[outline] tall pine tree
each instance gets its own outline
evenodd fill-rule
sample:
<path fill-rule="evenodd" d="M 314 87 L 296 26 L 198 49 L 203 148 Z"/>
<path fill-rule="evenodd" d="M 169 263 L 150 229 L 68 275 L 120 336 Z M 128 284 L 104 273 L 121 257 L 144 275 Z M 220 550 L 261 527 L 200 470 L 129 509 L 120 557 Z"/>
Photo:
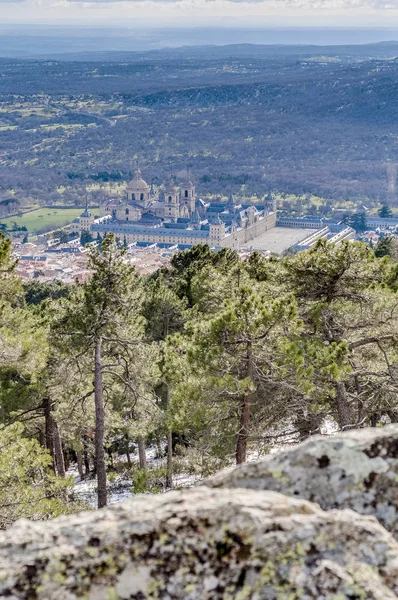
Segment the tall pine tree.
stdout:
<path fill-rule="evenodd" d="M 134 394 L 131 371 L 134 367 L 134 353 L 142 338 L 144 321 L 139 313 L 142 295 L 140 282 L 134 268 L 125 262 L 125 249 L 118 250 L 113 235 L 109 235 L 102 242 L 102 250 L 91 249 L 90 253 L 89 268 L 92 272 L 90 279 L 83 284 L 75 286 L 68 300 L 61 302 L 61 314 L 54 324 L 53 331 L 59 347 L 65 357 L 65 364 L 76 369 L 86 378 L 86 382 L 92 381 L 92 386 L 85 395 L 94 395 L 95 413 L 95 463 L 98 487 L 98 508 L 107 505 L 106 465 L 104 444 L 105 438 L 105 422 L 104 391 L 115 385 L 121 385 L 125 390 Z"/>

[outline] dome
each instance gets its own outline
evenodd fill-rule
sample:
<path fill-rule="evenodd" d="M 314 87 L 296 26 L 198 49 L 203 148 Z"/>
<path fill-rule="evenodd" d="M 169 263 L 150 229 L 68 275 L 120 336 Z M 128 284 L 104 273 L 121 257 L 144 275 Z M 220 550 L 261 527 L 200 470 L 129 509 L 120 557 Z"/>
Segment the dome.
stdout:
<path fill-rule="evenodd" d="M 135 173 L 134 179 L 130 181 L 127 187 L 127 190 L 131 192 L 142 193 L 149 193 L 150 188 L 143 178 L 142 178 L 140 169 L 137 169 Z"/>

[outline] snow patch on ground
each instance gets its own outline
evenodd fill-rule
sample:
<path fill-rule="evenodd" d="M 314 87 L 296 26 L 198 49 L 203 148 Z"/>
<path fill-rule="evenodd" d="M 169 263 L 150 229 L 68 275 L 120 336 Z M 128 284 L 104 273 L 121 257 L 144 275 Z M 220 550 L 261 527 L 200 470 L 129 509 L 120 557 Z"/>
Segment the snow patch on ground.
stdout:
<path fill-rule="evenodd" d="M 297 433 L 293 428 L 287 429 L 283 435 L 275 431 L 275 439 L 271 442 L 270 446 L 254 451 L 249 451 L 247 457 L 247 461 L 251 462 L 259 460 L 268 454 L 274 454 L 290 448 L 298 444 Z M 77 469 L 77 465 L 72 465 L 66 474 L 73 477 L 75 481 L 74 492 L 75 498 L 83 501 L 93 508 L 97 508 L 97 484 L 96 479 L 81 480 Z M 121 502 L 134 496 L 133 488 L 134 484 L 133 480 L 124 478 L 120 476 L 116 476 L 116 480 L 112 483 L 108 482 L 108 504 L 115 504 Z M 173 476 L 173 488 L 187 488 L 193 486 L 203 479 L 199 474 L 180 473 Z M 164 467 L 166 464 L 166 458 L 158 456 L 158 449 L 154 446 L 150 446 L 146 452 L 148 467 Z M 337 423 L 333 420 L 329 418 L 325 420 L 320 429 L 320 433 L 324 435 L 332 435 L 338 431 Z M 117 457 L 117 463 L 127 463 L 127 455 L 122 455 Z M 138 455 L 132 454 L 130 458 L 132 464 L 138 465 Z M 166 487 L 163 492 L 170 491 Z M 165 452 L 165 446 L 161 450 Z"/>
<path fill-rule="evenodd" d="M 68 476 L 72 476 L 75 482 L 74 489 L 74 495 L 76 499 L 84 502 L 93 508 L 97 508 L 97 483 L 95 478 L 83 479 L 80 478 L 76 464 L 72 464 L 67 473 Z M 134 496 L 133 488 L 134 484 L 133 479 L 122 477 L 118 474 L 114 482 L 108 482 L 107 488 L 108 494 L 108 504 L 115 504 L 121 502 Z M 181 473 L 173 475 L 173 489 L 178 488 L 192 487 L 202 478 L 196 474 Z M 166 467 L 166 459 L 158 456 L 158 449 L 155 447 L 148 447 L 146 452 L 148 468 Z M 128 463 L 127 455 L 121 455 L 117 457 L 117 463 Z M 132 454 L 130 458 L 133 465 L 138 465 L 139 460 L 138 455 Z M 165 492 L 170 491 L 166 487 Z M 162 452 L 166 449 L 162 447 Z"/>
<path fill-rule="evenodd" d="M 96 479 L 91 478 L 86 480 L 80 480 L 80 478 L 77 474 L 77 480 L 75 479 L 74 495 L 76 499 L 81 500 L 93 508 L 97 508 L 97 484 Z M 120 479 L 113 483 L 108 483 L 107 489 L 108 491 L 108 504 L 113 504 L 121 502 L 129 498 L 133 495 L 133 481 Z M 73 467 L 68 471 L 68 475 L 73 475 L 75 468 Z"/>

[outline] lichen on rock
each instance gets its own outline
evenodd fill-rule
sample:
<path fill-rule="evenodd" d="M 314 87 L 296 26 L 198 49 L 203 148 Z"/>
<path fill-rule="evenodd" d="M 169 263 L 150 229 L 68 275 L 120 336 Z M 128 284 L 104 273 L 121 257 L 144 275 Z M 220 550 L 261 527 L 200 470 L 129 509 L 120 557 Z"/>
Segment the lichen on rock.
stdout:
<path fill-rule="evenodd" d="M 202 487 L 158 496 L 143 496 L 101 511 L 61 518 L 44 523 L 19 522 L 0 536 L 0 599 L 17 600 L 125 600 L 129 599 L 196 600 L 345 600 L 393 600 L 398 598 L 398 543 L 373 517 L 365 517 L 348 510 L 326 512 L 306 501 L 289 498 L 278 493 L 240 489 L 231 490 Z"/>
<path fill-rule="evenodd" d="M 289 496 L 306 499 L 319 504 L 325 510 L 336 508 L 350 508 L 364 515 L 373 515 L 398 539 L 398 425 L 391 425 L 383 428 L 368 428 L 346 432 L 331 436 L 314 436 L 307 441 L 288 450 L 271 455 L 260 461 L 246 464 L 218 474 L 204 484 L 211 487 L 242 488 L 279 491 Z"/>
<path fill-rule="evenodd" d="M 397 536 L 398 478 L 398 425 L 381 429 L 366 429 L 329 437 L 318 437 L 290 450 L 218 475 L 199 488 L 157 496 L 138 496 L 127 502 L 99 511 L 42 522 L 21 521 L 0 535 L 0 600 L 368 600 L 398 600 L 398 542 L 386 529 Z"/>

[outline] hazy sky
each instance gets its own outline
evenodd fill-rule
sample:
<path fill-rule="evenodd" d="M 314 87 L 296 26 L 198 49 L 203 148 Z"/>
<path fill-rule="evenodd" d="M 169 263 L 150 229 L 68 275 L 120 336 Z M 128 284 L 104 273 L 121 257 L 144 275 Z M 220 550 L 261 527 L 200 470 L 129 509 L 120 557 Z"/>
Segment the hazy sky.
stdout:
<path fill-rule="evenodd" d="M 310 25 L 325 26 L 398 27 L 398 0 L 253 0 L 249 2 L 238 0 L 128 0 L 121 2 L 117 0 L 93 0 L 89 1 L 73 0 L 0 0 L 0 24 L 13 23 L 57 23 L 62 24 L 73 23 L 85 25 L 90 24 L 119 24 L 125 26 L 135 26 L 141 21 L 147 25 L 157 26 L 166 25 L 204 25 L 275 26 L 306 26 Z"/>

